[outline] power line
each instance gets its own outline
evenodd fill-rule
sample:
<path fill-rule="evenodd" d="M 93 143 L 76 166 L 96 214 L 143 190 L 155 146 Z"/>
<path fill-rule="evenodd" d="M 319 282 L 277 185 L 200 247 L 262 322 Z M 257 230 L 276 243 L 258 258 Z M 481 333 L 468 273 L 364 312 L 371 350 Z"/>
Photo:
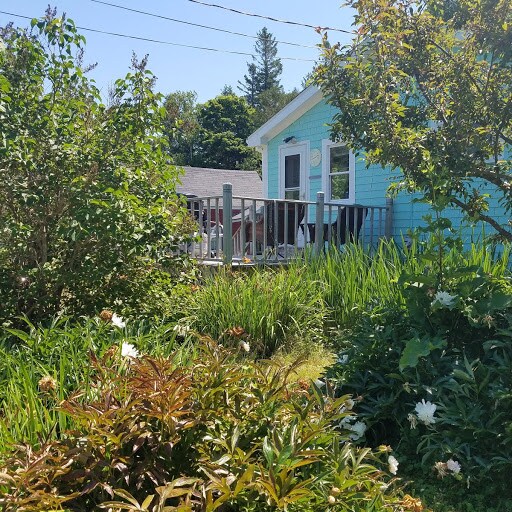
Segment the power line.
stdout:
<path fill-rule="evenodd" d="M 255 17 L 270 20 L 275 22 L 305 27 L 310 28 L 317 30 L 327 30 L 340 32 L 352 35 L 356 35 L 356 32 L 337 28 L 317 26 L 309 24 L 288 20 L 284 20 L 263 15 L 241 11 L 233 8 L 229 8 L 225 6 L 210 3 L 199 0 L 187 0 L 190 2 L 210 7 L 213 7 L 225 10 L 239 14 L 247 16 Z"/>
<path fill-rule="evenodd" d="M 206 47 L 197 46 L 160 40 L 138 36 L 124 34 L 85 27 L 76 25 L 78 29 L 112 36 L 138 40 L 160 44 L 168 45 L 214 52 L 232 54 L 254 57 L 252 53 Z M 312 59 L 308 59 L 289 57 L 280 57 L 281 60 L 286 60 L 310 62 L 317 62 Z M 4 11 L 0 11 L 1 14 L 5 14 L 7 15 L 25 19 L 32 20 L 33 18 Z"/>
<path fill-rule="evenodd" d="M 258 39 L 258 37 L 256 36 L 220 28 L 178 19 L 141 10 L 135 9 L 120 5 L 115 4 L 100 0 L 89 0 L 95 3 L 101 4 L 120 9 L 137 13 L 174 22 L 220 32 L 253 39 Z M 290 42 L 277 40 L 276 42 L 280 44 L 306 48 L 316 49 L 316 46 L 306 45 Z"/>

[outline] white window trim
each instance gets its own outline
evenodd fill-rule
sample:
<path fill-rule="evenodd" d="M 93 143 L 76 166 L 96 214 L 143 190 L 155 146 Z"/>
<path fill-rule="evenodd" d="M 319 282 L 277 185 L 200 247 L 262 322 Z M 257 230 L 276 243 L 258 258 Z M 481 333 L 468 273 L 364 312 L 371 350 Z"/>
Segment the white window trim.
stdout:
<path fill-rule="evenodd" d="M 330 149 L 333 147 L 345 146 L 344 142 L 333 142 L 325 138 L 322 142 L 322 179 L 323 189 L 325 193 L 325 201 L 327 202 L 339 204 L 355 204 L 356 200 L 355 193 L 355 154 L 351 151 L 349 151 L 349 196 L 347 199 L 339 200 L 332 200 L 331 195 L 329 175 L 330 175 Z"/>
<path fill-rule="evenodd" d="M 301 184 L 301 190 L 299 194 L 299 200 L 306 200 L 309 196 L 309 185 L 307 177 L 309 176 L 309 160 L 310 146 L 309 141 L 305 141 L 292 144 L 284 144 L 279 146 L 278 180 L 279 199 L 284 199 L 285 195 L 284 186 L 284 168 L 285 156 L 296 154 L 300 154 L 301 156 L 300 180 Z"/>

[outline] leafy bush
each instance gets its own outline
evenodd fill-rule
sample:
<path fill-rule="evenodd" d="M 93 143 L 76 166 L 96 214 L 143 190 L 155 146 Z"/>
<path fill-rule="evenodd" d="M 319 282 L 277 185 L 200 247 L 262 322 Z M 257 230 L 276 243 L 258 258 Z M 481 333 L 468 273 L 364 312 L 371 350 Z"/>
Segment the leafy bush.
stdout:
<path fill-rule="evenodd" d="M 79 387 L 58 409 L 73 419 L 75 429 L 36 450 L 22 445 L 5 461 L 0 476 L 0 502 L 5 511 L 54 509 L 87 510 L 106 508 L 113 510 L 206 510 L 245 511 L 280 510 L 322 512 L 326 510 L 402 510 L 411 497 L 398 498 L 383 469 L 387 448 L 379 453 L 353 447 L 336 427 L 340 420 L 350 415 L 347 395 L 336 400 L 325 396 L 314 386 L 289 384 L 287 377 L 293 369 L 243 360 L 212 343 L 206 343 L 191 366 L 177 365 L 173 358 L 123 357 L 113 348 L 101 359 L 92 358 L 92 371 L 87 385 Z"/>
<path fill-rule="evenodd" d="M 102 103 L 99 91 L 87 76 L 82 61 L 85 38 L 77 33 L 74 22 L 49 11 L 42 21 L 33 20 L 31 31 L 7 27 L 0 31 L 0 111 L 0 322 L 25 314 L 34 321 L 47 320 L 58 313 L 93 315 L 103 307 L 136 308 L 142 314 L 159 313 L 159 301 L 144 302 L 157 283 L 168 291 L 182 270 L 179 259 L 172 256 L 172 248 L 180 236 L 192 232 L 189 216 L 174 194 L 178 171 L 167 162 L 161 132 L 163 117 L 159 96 L 152 91 L 154 76 L 145 69 L 146 62 L 132 61 L 133 71 L 114 83 L 109 106 Z"/>
<path fill-rule="evenodd" d="M 400 460 L 412 467 L 422 467 L 424 476 L 434 468 L 438 476 L 463 479 L 468 485 L 492 481 L 504 490 L 507 483 L 502 477 L 511 469 L 512 421 L 511 407 L 512 385 L 512 282 L 508 268 L 509 250 L 506 246 L 499 258 L 491 257 L 492 252 L 482 245 L 464 253 L 455 249 L 442 255 L 442 279 L 437 264 L 423 265 L 424 271 L 420 274 L 404 273 L 399 281 L 405 304 L 377 304 L 361 317 L 357 327 L 339 343 L 340 361 L 331 374 L 337 381 L 341 393 L 351 393 L 360 398 L 357 409 L 360 416 L 370 426 L 366 439 L 372 444 L 389 443 L 397 447 Z"/>

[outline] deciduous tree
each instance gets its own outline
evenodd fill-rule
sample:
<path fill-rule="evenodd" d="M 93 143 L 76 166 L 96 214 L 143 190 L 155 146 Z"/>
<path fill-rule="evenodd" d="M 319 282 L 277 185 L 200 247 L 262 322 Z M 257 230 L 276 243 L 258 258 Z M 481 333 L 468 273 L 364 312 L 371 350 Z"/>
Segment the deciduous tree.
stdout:
<path fill-rule="evenodd" d="M 323 62 L 318 69 L 316 80 L 325 92 L 329 102 L 338 108 L 333 127 L 333 137 L 345 139 L 353 148 L 366 150 L 367 161 L 402 169 L 404 177 L 400 187 L 422 192 L 427 200 L 439 206 L 451 205 L 460 208 L 470 219 L 486 221 L 503 239 L 512 240 L 512 225 L 499 223 L 489 211 L 489 194 L 498 198 L 508 213 L 512 208 L 511 177 L 511 160 L 505 156 L 512 142 L 512 3 L 508 0 L 460 0 L 447 2 L 439 0 L 349 0 L 349 5 L 357 9 L 356 24 L 359 32 L 350 46 L 330 45 L 325 35 L 323 46 Z"/>
<path fill-rule="evenodd" d="M 196 143 L 200 126 L 197 117 L 197 94 L 193 91 L 177 91 L 167 95 L 164 100 L 164 107 L 166 111 L 165 126 L 165 131 L 168 141 L 168 151 L 172 155 L 174 163 L 181 165 L 185 165 L 191 161 L 194 157 Z"/>
<path fill-rule="evenodd" d="M 91 314 L 103 307 L 115 307 L 119 310 L 146 297 L 158 271 L 171 271 L 169 250 L 187 211 L 179 207 L 173 192 L 177 174 L 163 151 L 161 99 L 152 92 L 154 77 L 145 67 L 145 60 L 133 63 L 133 70 L 126 77 L 115 82 L 111 95 L 111 106 L 104 105 L 96 87 L 87 77 L 79 61 L 85 42 L 72 21 L 49 12 L 45 19 L 32 21 L 32 31 L 8 27 L 1 32 L 0 72 L 0 321 L 24 313 L 34 320 L 42 320 L 61 311 L 70 314 Z"/>
<path fill-rule="evenodd" d="M 224 169 L 254 169 L 259 167 L 259 157 L 255 151 L 247 146 L 246 140 L 253 128 L 254 109 L 248 105 L 245 99 L 234 95 L 228 95 L 217 97 L 198 106 L 198 120 L 201 127 L 198 145 L 198 151 L 194 160 L 195 164 L 204 167 L 214 167 Z"/>

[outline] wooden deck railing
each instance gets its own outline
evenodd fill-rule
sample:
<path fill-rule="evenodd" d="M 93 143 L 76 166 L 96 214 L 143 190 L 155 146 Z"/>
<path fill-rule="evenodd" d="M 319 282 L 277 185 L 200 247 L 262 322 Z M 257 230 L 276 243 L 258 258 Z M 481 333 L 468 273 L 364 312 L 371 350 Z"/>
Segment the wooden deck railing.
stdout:
<path fill-rule="evenodd" d="M 224 184 L 222 196 L 200 197 L 187 200 L 187 206 L 198 222 L 198 240 L 188 245 L 187 250 L 193 257 L 205 261 L 229 263 L 235 262 L 246 263 L 270 263 L 285 262 L 299 255 L 305 247 L 310 246 L 317 252 L 323 251 L 329 244 L 339 247 L 348 242 L 357 242 L 370 247 L 376 246 L 380 238 L 390 238 L 392 229 L 392 199 L 386 199 L 384 206 L 372 206 L 357 204 L 350 205 L 325 202 L 323 192 L 318 192 L 316 202 L 289 200 L 241 197 L 233 196 L 231 184 Z"/>

